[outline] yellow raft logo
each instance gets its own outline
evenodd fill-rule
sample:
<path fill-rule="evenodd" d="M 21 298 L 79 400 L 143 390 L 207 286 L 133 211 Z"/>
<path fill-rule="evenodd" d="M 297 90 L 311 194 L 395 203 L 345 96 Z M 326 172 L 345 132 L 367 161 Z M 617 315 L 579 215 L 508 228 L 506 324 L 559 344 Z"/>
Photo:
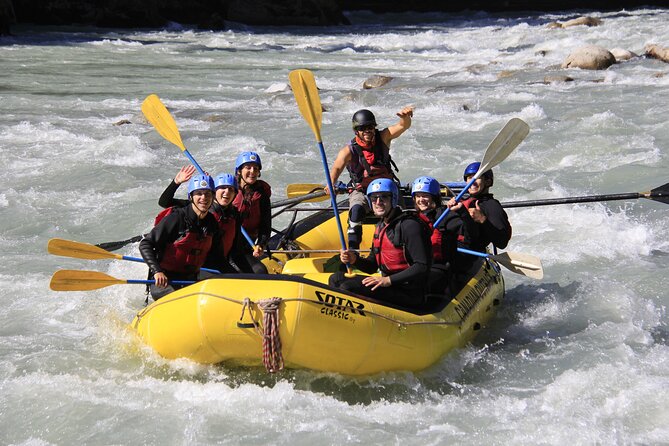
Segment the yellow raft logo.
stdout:
<path fill-rule="evenodd" d="M 342 319 L 349 320 L 351 315 L 358 314 L 362 316 L 367 316 L 364 312 L 364 304 L 343 297 L 325 293 L 320 291 L 314 291 L 319 301 L 324 304 L 323 308 L 321 310 L 322 314 Z"/>
<path fill-rule="evenodd" d="M 458 303 L 454 308 L 456 312 L 460 317 L 462 321 L 468 316 L 471 311 L 482 298 L 488 290 L 488 288 L 492 286 L 493 282 L 493 276 L 485 276 L 475 284 L 473 288 L 462 298 L 456 301 Z"/>

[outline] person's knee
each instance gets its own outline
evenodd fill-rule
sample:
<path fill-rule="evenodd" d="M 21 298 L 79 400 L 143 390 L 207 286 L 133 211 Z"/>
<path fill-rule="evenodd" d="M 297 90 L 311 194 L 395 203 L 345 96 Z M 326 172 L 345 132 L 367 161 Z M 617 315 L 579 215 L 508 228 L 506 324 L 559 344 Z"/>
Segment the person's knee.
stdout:
<path fill-rule="evenodd" d="M 331 275 L 328 281 L 328 285 L 332 287 L 339 288 L 340 286 L 341 281 L 344 277 L 342 272 L 336 272 Z"/>
<path fill-rule="evenodd" d="M 365 216 L 366 212 L 364 206 L 357 204 L 352 206 L 349 212 L 349 221 L 358 223 L 362 222 Z"/>
<path fill-rule="evenodd" d="M 268 272 L 267 267 L 261 262 L 259 261 L 252 264 L 252 267 L 254 274 L 268 274 Z"/>
<path fill-rule="evenodd" d="M 155 285 L 156 284 L 151 284 L 150 289 L 150 294 L 154 301 L 156 301 L 165 296 L 175 291 L 175 288 L 171 285 L 162 288 Z"/>

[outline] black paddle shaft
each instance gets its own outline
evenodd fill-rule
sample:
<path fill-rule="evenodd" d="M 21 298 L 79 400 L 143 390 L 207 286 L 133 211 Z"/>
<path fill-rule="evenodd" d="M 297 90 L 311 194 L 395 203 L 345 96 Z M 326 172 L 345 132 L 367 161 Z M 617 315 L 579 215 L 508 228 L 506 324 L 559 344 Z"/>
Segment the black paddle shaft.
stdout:
<path fill-rule="evenodd" d="M 120 241 L 110 242 L 106 242 L 95 245 L 100 248 L 104 249 L 108 251 L 114 251 L 119 249 L 129 244 L 141 241 L 142 237 L 143 236 L 139 235 L 126 240 Z"/>
<path fill-rule="evenodd" d="M 669 204 L 669 182 L 648 192 L 638 193 L 639 192 L 629 193 L 573 197 L 558 198 L 554 199 L 533 200 L 512 202 L 502 203 L 503 208 L 538 206 L 575 203 L 596 202 L 605 201 L 626 200 L 644 198 Z"/>

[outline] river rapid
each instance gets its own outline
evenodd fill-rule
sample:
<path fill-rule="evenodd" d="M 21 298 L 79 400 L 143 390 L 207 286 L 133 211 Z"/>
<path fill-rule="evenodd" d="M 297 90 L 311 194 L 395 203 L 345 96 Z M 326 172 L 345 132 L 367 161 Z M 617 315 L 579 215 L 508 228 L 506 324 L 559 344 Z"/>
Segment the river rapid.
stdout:
<path fill-rule="evenodd" d="M 88 292 L 52 292 L 47 285 L 53 272 L 60 268 L 98 270 L 120 278 L 146 278 L 146 266 L 122 261 L 90 261 L 51 256 L 45 251 L 48 239 L 55 237 L 91 243 L 126 239 L 151 228 L 159 195 L 186 160 L 178 148 L 161 138 L 143 119 L 139 104 L 151 92 L 159 95 L 174 115 L 186 147 L 208 172 L 232 171 L 236 155 L 243 150 L 258 150 L 275 200 L 284 198 L 288 183 L 322 183 L 323 173 L 316 142 L 287 88 L 289 70 L 305 67 L 314 71 L 324 109 L 322 138 L 330 161 L 351 136 L 350 117 L 359 108 L 371 108 L 381 125 L 394 124 L 403 105 L 416 105 L 413 126 L 391 146 L 404 184 L 423 174 L 458 182 L 467 163 L 480 159 L 490 141 L 509 119 L 517 116 L 530 124 L 530 135 L 495 171 L 494 196 L 507 201 L 646 191 L 669 181 L 669 64 L 639 57 L 598 72 L 558 68 L 570 52 L 588 43 L 642 53 L 645 43 L 669 46 L 669 10 L 639 10 L 592 14 L 603 20 L 602 26 L 547 29 L 546 23 L 576 17 L 571 13 L 523 15 L 384 15 L 349 13 L 353 26 L 309 29 L 236 27 L 224 32 L 200 32 L 175 25 L 165 30 L 120 31 L 101 29 L 15 28 L 16 36 L 0 39 L 0 164 L 4 178 L 0 208 L 0 444 L 45 445 L 92 444 L 419 444 L 669 444 L 669 330 L 667 326 L 669 247 L 667 204 L 643 200 L 508 209 L 515 233 L 508 249 L 541 257 L 546 275 L 540 282 L 506 272 L 507 296 L 496 317 L 473 343 L 420 373 L 392 373 L 358 379 L 299 370 L 269 375 L 262 369 L 242 369 L 163 360 L 137 341 L 127 324 L 144 305 L 142 285 L 119 285 Z M 395 78 L 382 89 L 362 90 L 362 81 L 376 74 Z M 543 83 L 545 75 L 568 74 L 574 82 Z M 119 253 L 138 257 L 136 243 Z M 274 219 L 275 229 L 288 223 L 284 216 Z"/>

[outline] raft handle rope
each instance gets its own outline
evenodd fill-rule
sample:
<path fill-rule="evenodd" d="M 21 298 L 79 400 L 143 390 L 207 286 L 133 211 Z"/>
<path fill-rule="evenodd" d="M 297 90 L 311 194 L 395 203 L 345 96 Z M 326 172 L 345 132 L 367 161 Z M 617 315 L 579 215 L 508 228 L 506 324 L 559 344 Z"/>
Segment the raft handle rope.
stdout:
<path fill-rule="evenodd" d="M 229 301 L 244 306 L 244 302 L 247 298 L 241 301 L 240 300 L 212 293 L 204 292 L 194 292 L 171 299 L 164 297 L 145 308 L 137 314 L 134 328 L 136 329 L 142 319 L 152 310 L 162 305 L 167 304 L 173 301 L 188 298 L 194 296 L 206 296 Z M 403 321 L 366 309 L 364 314 L 383 319 L 395 324 L 400 328 L 417 325 L 436 325 L 459 326 L 464 322 L 464 318 L 458 321 Z M 281 300 L 285 303 L 290 302 L 303 302 L 321 306 L 333 306 L 327 303 L 304 298 L 290 298 Z M 451 302 L 458 303 L 454 298 Z M 251 309 L 251 304 L 247 306 Z M 249 299 L 252 304 L 254 302 Z"/>
<path fill-rule="evenodd" d="M 163 298 L 142 310 L 137 315 L 134 327 L 136 330 L 140 322 L 151 310 L 164 304 L 194 296 L 207 296 L 228 301 L 242 305 L 242 311 L 237 326 L 241 328 L 253 328 L 262 337 L 263 364 L 269 373 L 275 373 L 285 368 L 281 350 L 281 343 L 279 335 L 279 310 L 281 302 L 303 302 L 321 306 L 329 306 L 325 303 L 303 298 L 282 299 L 277 297 L 261 300 L 256 303 L 263 313 L 263 322 L 264 330 L 254 318 L 251 310 L 254 303 L 249 297 L 245 298 L 241 301 L 224 296 L 206 292 L 188 293 L 173 299 Z M 371 311 L 365 309 L 365 314 L 386 320 L 397 325 L 398 330 L 405 330 L 408 326 L 421 325 L 434 325 L 461 326 L 465 316 L 459 322 L 443 321 L 403 321 Z M 252 324 L 240 323 L 248 307 Z"/>
<path fill-rule="evenodd" d="M 281 342 L 279 334 L 279 310 L 282 299 L 277 297 L 259 301 L 257 305 L 263 313 L 263 327 L 258 323 L 253 316 L 252 311 L 253 302 L 247 296 L 242 303 L 242 309 L 239 322 L 236 325 L 241 328 L 240 323 L 243 327 L 254 328 L 263 340 L 262 344 L 263 356 L 263 364 L 269 373 L 276 373 L 284 368 L 284 363 L 281 350 Z M 241 324 L 247 307 L 252 324 Z"/>

